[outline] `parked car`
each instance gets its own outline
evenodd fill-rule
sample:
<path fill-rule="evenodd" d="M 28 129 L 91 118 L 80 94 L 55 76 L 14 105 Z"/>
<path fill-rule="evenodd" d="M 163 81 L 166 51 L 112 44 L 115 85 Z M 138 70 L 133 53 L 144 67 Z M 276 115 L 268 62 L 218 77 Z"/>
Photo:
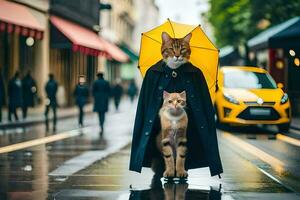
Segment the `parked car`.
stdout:
<path fill-rule="evenodd" d="M 279 130 L 284 132 L 288 130 L 290 126 L 291 116 L 290 102 L 287 94 L 282 89 L 282 84 L 277 85 L 268 72 L 263 69 L 256 67 L 234 66 L 230 67 L 221 67 L 218 79 L 219 81 L 219 88 L 216 94 L 216 102 L 215 100 L 217 123 L 221 124 L 242 125 L 268 124 L 277 125 Z"/>

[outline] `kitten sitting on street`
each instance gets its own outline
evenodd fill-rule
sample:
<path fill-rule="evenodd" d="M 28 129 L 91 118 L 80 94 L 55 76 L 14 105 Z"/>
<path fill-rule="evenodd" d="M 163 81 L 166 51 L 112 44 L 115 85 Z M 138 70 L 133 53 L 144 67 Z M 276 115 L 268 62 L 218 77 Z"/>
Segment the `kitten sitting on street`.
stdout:
<path fill-rule="evenodd" d="M 162 176 L 170 178 L 173 177 L 184 178 L 188 175 L 184 167 L 185 165 L 185 160 L 187 149 L 186 145 L 187 141 L 186 133 L 188 122 L 188 118 L 185 110 L 186 102 L 186 92 L 184 91 L 180 93 L 169 93 L 164 90 L 163 97 L 164 101 L 159 113 L 161 125 L 161 131 L 156 138 L 156 143 L 157 147 L 162 154 L 164 159 L 165 166 L 165 170 Z"/>

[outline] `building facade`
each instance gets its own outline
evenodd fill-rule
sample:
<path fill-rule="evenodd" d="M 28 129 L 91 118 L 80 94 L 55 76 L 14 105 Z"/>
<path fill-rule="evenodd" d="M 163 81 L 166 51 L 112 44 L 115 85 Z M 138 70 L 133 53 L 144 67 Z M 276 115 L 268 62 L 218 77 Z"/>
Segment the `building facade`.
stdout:
<path fill-rule="evenodd" d="M 70 1 L 60 0 L 2 0 L 0 3 L 0 69 L 5 79 L 6 84 L 16 71 L 20 71 L 22 76 L 30 70 L 34 79 L 36 79 L 38 87 L 38 95 L 42 101 L 46 99 L 44 88 L 49 73 L 53 73 L 59 84 L 58 99 L 59 106 L 66 106 L 73 105 L 73 91 L 80 75 L 84 75 L 89 86 L 95 78 L 97 72 L 101 70 L 98 58 L 104 58 L 112 63 L 120 63 L 128 61 L 128 56 L 112 42 L 106 40 L 99 35 L 100 28 L 99 24 L 100 6 L 99 0 L 74 0 Z M 121 40 L 127 41 L 130 40 L 129 34 L 131 29 L 127 29 L 128 33 L 120 36 Z M 124 23 L 114 25 L 124 27 Z M 117 31 L 124 31 L 121 28 Z"/>
<path fill-rule="evenodd" d="M 15 1 L 1 1 L 0 4 L 0 47 L 0 68 L 6 84 L 8 80 L 13 77 L 14 73 L 18 70 L 23 75 L 27 73 L 30 69 L 33 77 L 39 77 L 36 78 L 38 90 L 38 95 L 43 99 L 44 95 L 43 86 L 47 78 L 47 75 L 49 71 L 49 37 L 48 16 L 49 2 L 46 0 L 36 0 L 32 1 L 26 0 L 19 0 Z M 15 18 L 13 11 L 18 13 L 23 18 Z"/>
<path fill-rule="evenodd" d="M 78 81 L 80 75 L 84 75 L 89 86 L 95 78 L 97 72 L 99 51 L 100 52 L 105 49 L 95 47 L 93 48 L 89 45 L 79 44 L 75 37 L 81 37 L 82 40 L 89 40 L 89 38 L 82 37 L 82 34 L 89 34 L 92 38 L 94 33 L 95 37 L 99 30 L 99 4 L 98 0 L 74 0 L 70 1 L 58 0 L 50 0 L 50 39 L 49 68 L 50 72 L 54 74 L 60 85 L 58 93 L 60 102 L 60 105 L 69 105 L 73 104 L 73 91 Z M 75 34 L 77 30 L 79 34 Z M 72 31 L 73 33 L 69 32 L 67 31 Z"/>
<path fill-rule="evenodd" d="M 125 45 L 131 48 L 133 43 L 133 33 L 136 22 L 134 0 L 104 0 L 100 3 L 110 4 L 112 8 L 111 10 L 101 10 L 100 17 L 100 25 L 101 29 L 100 33 L 102 37 L 103 37 L 107 40 L 120 46 Z M 122 64 L 127 62 L 119 62 L 114 59 L 110 60 L 103 58 L 99 58 L 100 66 L 101 70 L 105 72 L 106 77 L 111 83 L 118 79 L 122 79 L 121 72 Z"/>
<path fill-rule="evenodd" d="M 252 38 L 248 41 L 249 51 L 249 58 L 253 65 L 259 66 L 263 67 L 268 70 L 277 83 L 282 83 L 284 86 L 284 91 L 288 93 L 292 106 L 292 113 L 295 117 L 300 115 L 300 83 L 299 79 L 300 73 L 300 43 L 298 42 L 300 38 L 299 36 L 300 30 L 300 17 L 295 17 L 275 26 L 271 27 Z"/>

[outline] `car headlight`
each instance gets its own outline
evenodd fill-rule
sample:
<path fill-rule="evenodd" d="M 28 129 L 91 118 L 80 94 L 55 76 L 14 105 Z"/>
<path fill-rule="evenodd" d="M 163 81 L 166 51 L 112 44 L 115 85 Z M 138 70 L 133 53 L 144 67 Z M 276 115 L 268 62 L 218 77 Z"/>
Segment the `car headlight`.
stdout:
<path fill-rule="evenodd" d="M 280 101 L 281 104 L 285 104 L 288 100 L 288 94 L 286 93 L 284 93 Z"/>
<path fill-rule="evenodd" d="M 223 95 L 226 100 L 231 103 L 239 105 L 239 101 L 237 100 L 231 95 L 224 93 Z"/>

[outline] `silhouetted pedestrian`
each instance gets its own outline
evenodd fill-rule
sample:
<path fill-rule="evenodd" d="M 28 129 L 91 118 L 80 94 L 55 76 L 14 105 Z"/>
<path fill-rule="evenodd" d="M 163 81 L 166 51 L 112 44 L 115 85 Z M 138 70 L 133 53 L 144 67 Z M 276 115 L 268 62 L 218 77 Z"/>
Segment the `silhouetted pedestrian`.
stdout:
<path fill-rule="evenodd" d="M 114 100 L 114 104 L 117 111 L 118 111 L 119 107 L 119 106 L 123 92 L 123 89 L 121 85 L 121 81 L 119 80 L 118 79 L 112 89 L 112 95 Z"/>
<path fill-rule="evenodd" d="M 56 97 L 58 86 L 53 74 L 49 74 L 49 79 L 47 83 L 46 84 L 45 89 L 47 97 L 46 108 L 45 112 L 45 116 L 46 120 L 45 119 L 46 129 L 48 132 L 49 128 L 49 117 L 48 119 L 49 109 L 51 108 L 53 112 L 53 130 L 55 133 L 56 129 L 56 121 L 57 117 L 56 115 L 57 101 Z"/>
<path fill-rule="evenodd" d="M 101 138 L 103 136 L 104 130 L 105 113 L 108 111 L 108 107 L 110 92 L 110 87 L 108 81 L 104 80 L 103 73 L 98 73 L 97 75 L 98 79 L 94 81 L 92 89 L 92 93 L 94 98 L 94 111 L 98 113 L 99 121 L 101 129 L 100 134 Z"/>
<path fill-rule="evenodd" d="M 28 72 L 24 78 L 22 79 L 22 83 L 23 105 L 22 109 L 23 113 L 23 119 L 26 119 L 27 115 L 28 107 L 34 107 L 34 99 L 37 92 L 37 89 L 36 82 L 32 77 L 30 71 L 28 71 Z"/>
<path fill-rule="evenodd" d="M 83 127 L 84 108 L 84 107 L 87 102 L 87 101 L 89 94 L 89 90 L 85 83 L 85 78 L 84 76 L 80 76 L 79 78 L 79 82 L 76 86 L 74 93 L 76 104 L 78 106 L 79 110 L 79 127 Z"/>
<path fill-rule="evenodd" d="M 129 85 L 128 90 L 127 92 L 130 98 L 131 102 L 133 102 L 135 97 L 137 94 L 137 87 L 134 80 L 132 80 Z"/>
<path fill-rule="evenodd" d="M 5 93 L 5 89 L 3 77 L 1 71 L 0 74 L 0 122 L 2 122 L 2 108 L 5 104 L 5 96 L 6 98 Z"/>
<path fill-rule="evenodd" d="M 8 118 L 9 121 L 12 121 L 11 115 L 13 114 L 15 118 L 16 121 L 18 121 L 19 117 L 18 119 L 17 108 L 23 107 L 22 106 L 23 102 L 22 97 L 23 99 L 22 92 L 22 83 L 19 76 L 19 72 L 16 72 L 13 78 L 9 81 L 8 88 L 9 105 Z"/>

